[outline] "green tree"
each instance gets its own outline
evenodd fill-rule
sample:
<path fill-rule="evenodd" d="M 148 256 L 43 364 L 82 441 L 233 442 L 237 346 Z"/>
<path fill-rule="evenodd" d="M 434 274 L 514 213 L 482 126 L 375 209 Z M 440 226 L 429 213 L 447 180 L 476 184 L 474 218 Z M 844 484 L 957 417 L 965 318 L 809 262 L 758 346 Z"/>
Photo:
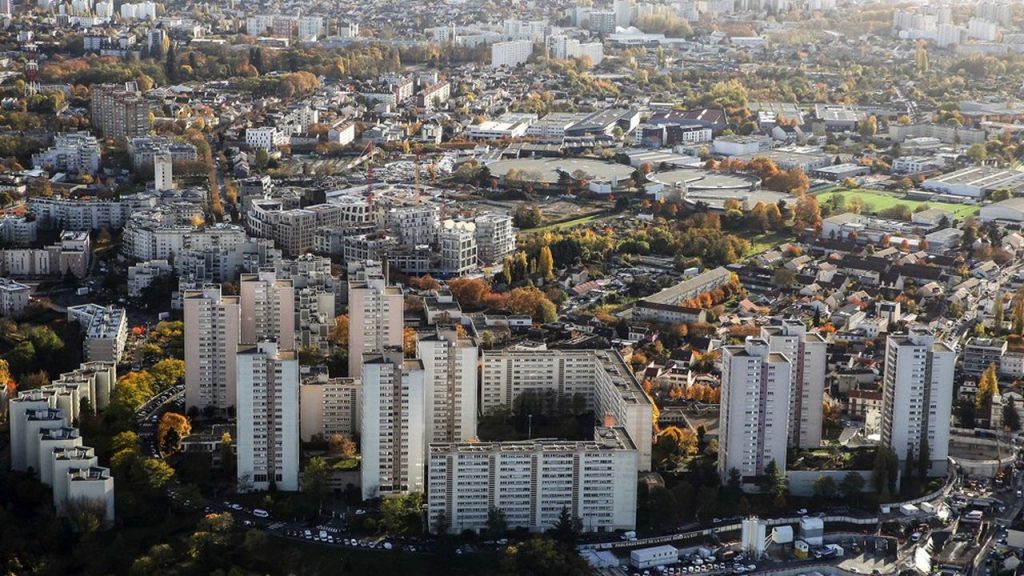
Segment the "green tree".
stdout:
<path fill-rule="evenodd" d="M 850 471 L 843 478 L 838 487 L 839 494 L 845 499 L 855 501 L 861 497 L 865 483 L 864 479 L 858 472 Z"/>
<path fill-rule="evenodd" d="M 923 481 L 928 477 L 931 467 L 930 449 L 926 438 L 922 438 L 919 446 L 918 465 L 918 477 Z"/>
<path fill-rule="evenodd" d="M 987 149 L 983 143 L 975 143 L 967 150 L 966 154 L 968 158 L 976 164 L 979 164 L 985 161 L 988 157 Z"/>
<path fill-rule="evenodd" d="M 1002 419 L 1004 428 L 1012 432 L 1018 432 L 1021 428 L 1021 422 L 1019 414 L 1012 402 L 1007 401 L 1002 408 Z"/>
<path fill-rule="evenodd" d="M 864 138 L 870 138 L 876 136 L 878 129 L 877 119 L 873 114 L 860 124 L 859 131 Z"/>
<path fill-rule="evenodd" d="M 560 511 L 558 518 L 549 532 L 555 540 L 570 548 L 574 547 L 582 530 L 582 521 L 579 517 L 574 517 L 567 506 L 563 506 Z"/>
<path fill-rule="evenodd" d="M 1004 296 L 1002 292 L 997 292 L 993 305 L 993 335 L 998 338 L 1002 333 L 1004 318 Z"/>
<path fill-rule="evenodd" d="M 504 510 L 494 507 L 489 507 L 486 523 L 488 534 L 493 537 L 502 536 L 507 532 L 508 528 L 507 519 Z"/>
<path fill-rule="evenodd" d="M 155 364 L 147 371 L 152 378 L 156 391 L 162 391 L 172 387 L 184 378 L 185 374 L 185 366 L 184 361 L 173 358 L 169 358 L 160 361 Z"/>
<path fill-rule="evenodd" d="M 309 495 L 314 502 L 319 510 L 329 489 L 330 483 L 330 470 L 326 461 L 322 458 L 318 457 L 314 457 L 309 460 L 303 472 L 302 481 L 302 490 Z"/>
<path fill-rule="evenodd" d="M 175 43 L 172 41 L 167 49 L 165 61 L 165 75 L 168 81 L 172 83 L 177 83 L 179 67 L 178 67 Z"/>
<path fill-rule="evenodd" d="M 593 573 L 588 564 L 573 550 L 558 546 L 555 542 L 547 538 L 535 537 L 523 543 L 509 546 L 504 551 L 500 560 L 499 575 L 504 576 L 588 576 Z"/>
<path fill-rule="evenodd" d="M 813 482 L 813 491 L 815 496 L 824 500 L 830 500 L 836 497 L 837 491 L 837 487 L 835 481 L 831 478 L 833 477 L 822 474 Z"/>
<path fill-rule="evenodd" d="M 154 458 L 148 458 L 143 463 L 143 471 L 145 478 L 146 485 L 151 489 L 155 491 L 163 489 L 171 480 L 175 474 L 175 470 L 162 460 Z"/>

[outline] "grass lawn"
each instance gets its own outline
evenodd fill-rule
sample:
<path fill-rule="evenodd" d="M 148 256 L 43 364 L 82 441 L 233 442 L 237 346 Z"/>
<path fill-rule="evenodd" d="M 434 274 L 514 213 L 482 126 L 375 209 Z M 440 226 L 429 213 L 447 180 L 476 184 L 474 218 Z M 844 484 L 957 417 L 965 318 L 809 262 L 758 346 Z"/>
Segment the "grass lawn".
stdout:
<path fill-rule="evenodd" d="M 789 232 L 783 231 L 775 231 L 755 235 L 747 238 L 751 245 L 745 256 L 750 257 L 760 254 L 774 248 L 783 243 L 794 240 L 792 236 Z"/>
<path fill-rule="evenodd" d="M 587 224 L 599 219 L 609 216 L 609 214 L 604 212 L 597 212 L 583 217 L 529 229 L 521 231 L 527 233 L 552 231 Z"/>
<path fill-rule="evenodd" d="M 911 200 L 898 193 L 889 193 L 875 190 L 859 189 L 843 189 L 839 188 L 820 193 L 816 197 L 820 205 L 825 206 L 832 197 L 839 193 L 847 202 L 854 197 L 858 197 L 863 201 L 867 211 L 877 212 L 899 204 L 907 205 L 912 211 L 922 204 L 926 204 L 931 208 L 942 209 L 953 213 L 955 218 L 961 220 L 971 216 L 975 216 L 979 213 L 980 207 L 976 205 Z"/>

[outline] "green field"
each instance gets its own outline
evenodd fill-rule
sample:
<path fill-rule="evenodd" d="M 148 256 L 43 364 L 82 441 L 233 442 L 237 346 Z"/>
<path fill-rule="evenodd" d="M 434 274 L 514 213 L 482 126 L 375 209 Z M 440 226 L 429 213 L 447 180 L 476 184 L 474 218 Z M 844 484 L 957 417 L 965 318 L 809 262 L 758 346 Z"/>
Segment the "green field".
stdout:
<path fill-rule="evenodd" d="M 901 204 L 907 205 L 913 211 L 922 204 L 926 204 L 931 208 L 942 209 L 953 213 L 956 219 L 961 220 L 978 214 L 980 207 L 976 205 L 921 201 L 908 199 L 897 193 L 889 193 L 875 190 L 859 189 L 843 189 L 839 188 L 820 193 L 816 197 L 820 205 L 825 206 L 834 195 L 840 194 L 847 202 L 854 197 L 858 197 L 863 201 L 867 212 L 877 212 Z"/>

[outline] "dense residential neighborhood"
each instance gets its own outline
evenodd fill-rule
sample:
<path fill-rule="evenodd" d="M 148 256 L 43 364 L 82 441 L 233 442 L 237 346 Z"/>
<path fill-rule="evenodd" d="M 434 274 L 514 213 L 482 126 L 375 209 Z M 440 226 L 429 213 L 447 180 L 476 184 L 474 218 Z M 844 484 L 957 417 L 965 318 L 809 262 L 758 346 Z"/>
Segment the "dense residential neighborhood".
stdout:
<path fill-rule="evenodd" d="M 455 574 L 560 575 L 1006 576 L 1024 571 L 1024 104 L 1024 3 L 1015 0 L 671 0 L 178 2 L 0 1 L 0 570 L 13 575 Z"/>

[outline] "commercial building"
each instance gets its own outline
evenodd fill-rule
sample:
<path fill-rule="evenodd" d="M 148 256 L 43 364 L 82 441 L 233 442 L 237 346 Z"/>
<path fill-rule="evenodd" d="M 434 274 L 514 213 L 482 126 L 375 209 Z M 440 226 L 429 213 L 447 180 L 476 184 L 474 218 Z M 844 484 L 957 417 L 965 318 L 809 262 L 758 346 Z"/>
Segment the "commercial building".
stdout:
<path fill-rule="evenodd" d="M 800 448 L 816 448 L 821 444 L 822 417 L 827 365 L 827 340 L 817 331 L 808 332 L 805 324 L 797 319 L 784 321 L 779 325 L 762 327 L 761 338 L 768 342 L 770 351 L 781 353 L 791 361 L 788 446 Z"/>
<path fill-rule="evenodd" d="M 726 346 L 722 348 L 722 378 L 720 402 L 718 471 L 722 478 L 728 478 L 731 470 L 738 470 L 743 482 L 748 485 L 764 474 L 770 463 L 774 462 L 780 471 L 785 471 L 793 368 L 791 360 L 782 353 L 771 351 L 768 341 L 762 338 L 748 337 L 742 345 Z"/>
<path fill-rule="evenodd" d="M 1013 197 L 1007 199 L 982 206 L 980 210 L 980 217 L 981 221 L 986 222 L 998 221 L 1010 223 L 1019 223 L 1024 222 L 1024 197 Z"/>
<path fill-rule="evenodd" d="M 186 407 L 225 409 L 236 405 L 236 365 L 235 356 L 239 344 L 241 317 L 239 296 L 223 296 L 219 286 L 212 286 L 188 291 L 183 294 L 184 322 L 184 357 L 186 368 Z"/>
<path fill-rule="evenodd" d="M 928 179 L 922 183 L 922 188 L 931 191 L 977 199 L 981 199 L 988 193 L 1000 188 L 1016 188 L 1024 185 L 1024 173 L 1015 170 L 994 168 L 985 166 L 973 166 Z"/>
<path fill-rule="evenodd" d="M 400 348 L 392 348 L 376 353 L 366 353 L 361 358 L 361 373 L 363 385 L 362 423 L 360 440 L 362 456 L 361 471 L 361 487 L 363 500 L 390 494 L 424 490 L 425 440 L 425 400 L 423 363 L 419 360 L 404 359 Z"/>
<path fill-rule="evenodd" d="M 956 352 L 949 344 L 937 341 L 933 332 L 923 328 L 912 328 L 905 334 L 890 334 L 886 340 L 883 393 L 881 444 L 892 449 L 902 462 L 909 456 L 919 459 L 922 446 L 926 444 L 933 472 L 944 471 L 948 452 Z"/>
<path fill-rule="evenodd" d="M 502 350 L 483 352 L 480 403 L 482 413 L 486 414 L 498 408 L 512 409 L 517 398 L 524 394 L 552 395 L 560 401 L 573 401 L 574 397 L 581 399 L 586 409 L 592 411 L 598 423 L 624 428 L 636 446 L 639 470 L 646 471 L 651 467 L 652 409 L 651 401 L 619 354 L 612 350 Z"/>
<path fill-rule="evenodd" d="M 428 510 L 431 531 L 438 531 L 438 521 L 443 517 L 451 533 L 485 529 L 490 509 L 502 510 L 509 528 L 526 528 L 534 532 L 542 532 L 555 525 L 564 507 L 576 518 L 580 518 L 585 531 L 631 530 L 635 527 L 638 457 L 630 436 L 621 428 L 595 428 L 595 439 L 591 441 L 530 440 L 518 442 L 434 444 L 430 445 Z"/>
<path fill-rule="evenodd" d="M 96 173 L 99 169 L 101 152 L 99 143 L 95 137 L 85 132 L 58 134 L 55 138 L 53 146 L 32 156 L 32 165 L 37 168 L 41 168 L 51 172 Z"/>
<path fill-rule="evenodd" d="M 422 362 L 424 373 L 424 397 L 426 434 L 425 443 L 464 442 L 476 437 L 477 425 L 477 388 L 478 374 L 477 369 L 478 349 L 469 338 L 460 338 L 454 330 L 443 330 L 431 335 L 420 337 L 417 341 L 416 356 Z"/>
<path fill-rule="evenodd" d="M 147 134 L 151 128 L 150 104 L 134 87 L 134 82 L 127 85 L 94 85 L 90 87 L 91 105 L 91 123 L 104 138 L 128 138 Z"/>
<path fill-rule="evenodd" d="M 84 357 L 87 362 L 120 362 L 127 340 L 128 331 L 126 310 L 112 306 L 100 306 L 92 303 L 67 307 L 67 316 L 69 321 L 78 321 L 85 335 L 83 345 Z"/>
<path fill-rule="evenodd" d="M 354 273 L 349 282 L 348 298 L 349 308 L 349 375 L 359 375 L 363 355 L 367 353 L 380 353 L 390 347 L 403 347 L 403 330 L 404 298 L 401 290 L 397 287 L 388 285 L 387 278 L 379 262 L 366 262 L 362 268 Z"/>
<path fill-rule="evenodd" d="M 299 487 L 299 446 L 300 442 L 299 401 L 299 367 L 296 352 L 289 350 L 280 350 L 274 342 L 262 342 L 240 347 L 237 354 L 237 420 L 238 424 L 237 457 L 237 478 L 240 491 L 267 490 L 273 487 L 285 491 L 297 491 Z"/>
<path fill-rule="evenodd" d="M 326 371 L 319 371 L 303 379 L 300 388 L 300 432 L 302 441 L 326 440 L 337 434 L 344 435 L 353 438 L 361 432 L 362 383 L 358 378 L 329 378 Z"/>

